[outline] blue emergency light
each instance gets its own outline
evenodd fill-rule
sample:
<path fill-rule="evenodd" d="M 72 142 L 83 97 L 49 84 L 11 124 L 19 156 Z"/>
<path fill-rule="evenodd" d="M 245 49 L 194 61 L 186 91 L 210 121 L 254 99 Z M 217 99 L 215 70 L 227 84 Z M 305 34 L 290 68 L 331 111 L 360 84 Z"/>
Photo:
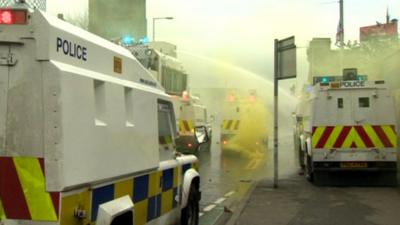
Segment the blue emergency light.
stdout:
<path fill-rule="evenodd" d="M 128 35 L 124 35 L 126 36 L 123 36 L 122 40 L 122 44 L 126 46 L 132 46 L 134 44 L 135 40 L 132 36 Z"/>
<path fill-rule="evenodd" d="M 367 81 L 367 75 L 357 75 L 357 80 L 360 81 Z"/>
<path fill-rule="evenodd" d="M 325 84 L 329 84 L 331 82 L 337 81 L 341 79 L 341 77 L 335 76 L 330 76 L 326 75 L 328 76 L 315 76 L 313 79 L 313 83 L 314 85 L 318 83 Z"/>
<path fill-rule="evenodd" d="M 331 80 L 327 77 L 322 77 L 321 79 L 321 83 L 327 83 Z"/>
<path fill-rule="evenodd" d="M 149 44 L 150 41 L 148 37 L 144 37 L 139 40 L 139 44 Z"/>

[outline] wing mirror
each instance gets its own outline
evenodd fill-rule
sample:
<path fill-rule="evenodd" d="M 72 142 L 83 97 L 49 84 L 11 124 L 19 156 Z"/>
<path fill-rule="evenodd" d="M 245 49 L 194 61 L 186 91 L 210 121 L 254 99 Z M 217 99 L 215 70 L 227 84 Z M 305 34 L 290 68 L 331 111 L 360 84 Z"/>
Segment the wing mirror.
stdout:
<path fill-rule="evenodd" d="M 198 126 L 200 127 L 195 127 L 195 136 L 198 143 L 200 144 L 208 142 L 209 139 L 208 134 L 207 128 L 204 126 Z"/>

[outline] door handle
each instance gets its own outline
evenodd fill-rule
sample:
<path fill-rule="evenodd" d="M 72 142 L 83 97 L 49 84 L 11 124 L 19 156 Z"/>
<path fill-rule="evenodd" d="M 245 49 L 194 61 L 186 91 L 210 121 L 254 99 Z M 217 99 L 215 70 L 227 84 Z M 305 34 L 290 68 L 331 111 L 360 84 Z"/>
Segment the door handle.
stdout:
<path fill-rule="evenodd" d="M 359 124 L 365 121 L 367 119 L 363 118 L 365 119 L 355 120 L 356 124 Z"/>

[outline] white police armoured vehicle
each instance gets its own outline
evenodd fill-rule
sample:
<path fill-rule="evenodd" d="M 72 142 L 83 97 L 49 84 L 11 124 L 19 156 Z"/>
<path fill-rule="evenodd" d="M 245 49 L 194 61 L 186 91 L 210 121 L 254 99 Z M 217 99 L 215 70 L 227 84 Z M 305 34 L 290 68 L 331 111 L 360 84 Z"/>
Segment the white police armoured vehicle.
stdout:
<path fill-rule="evenodd" d="M 200 179 L 197 169 L 197 158 L 193 156 L 181 156 L 175 152 L 176 125 L 171 98 L 147 70 L 126 49 L 42 12 L 27 10 L 23 4 L 15 7 L 0 9 L 0 224 L 29 224 L 68 225 L 95 224 L 99 225 L 136 224 L 175 224 L 180 220 L 182 224 L 197 224 L 200 196 L 199 185 Z M 206 131 L 199 129 L 196 133 L 200 136 Z"/>
<path fill-rule="evenodd" d="M 329 184 L 346 184 L 350 183 L 364 184 L 393 185 L 397 184 L 398 142 L 394 100 L 389 89 L 382 80 L 374 81 L 368 81 L 366 76 L 357 75 L 357 69 L 345 69 L 343 76 L 328 76 L 314 77 L 314 84 L 305 94 L 297 109 L 296 116 L 296 123 L 294 135 L 295 145 L 299 156 L 300 164 L 305 170 L 308 179 L 322 185 Z M 366 177 L 360 173 L 369 172 Z M 352 174 L 355 176 L 347 176 Z"/>

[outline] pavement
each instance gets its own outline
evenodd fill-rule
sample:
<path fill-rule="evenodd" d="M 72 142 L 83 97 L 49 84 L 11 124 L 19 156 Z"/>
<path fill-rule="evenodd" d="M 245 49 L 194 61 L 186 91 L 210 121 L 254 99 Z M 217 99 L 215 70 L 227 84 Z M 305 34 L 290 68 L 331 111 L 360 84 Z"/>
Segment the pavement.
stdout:
<path fill-rule="evenodd" d="M 400 188 L 378 187 L 321 187 L 315 186 L 307 181 L 304 176 L 296 175 L 292 175 L 279 181 L 279 187 L 276 189 L 272 188 L 271 179 L 266 180 L 262 180 L 254 184 L 247 195 L 243 200 L 241 204 L 237 206 L 226 225 L 304 225 L 400 225 Z"/>

